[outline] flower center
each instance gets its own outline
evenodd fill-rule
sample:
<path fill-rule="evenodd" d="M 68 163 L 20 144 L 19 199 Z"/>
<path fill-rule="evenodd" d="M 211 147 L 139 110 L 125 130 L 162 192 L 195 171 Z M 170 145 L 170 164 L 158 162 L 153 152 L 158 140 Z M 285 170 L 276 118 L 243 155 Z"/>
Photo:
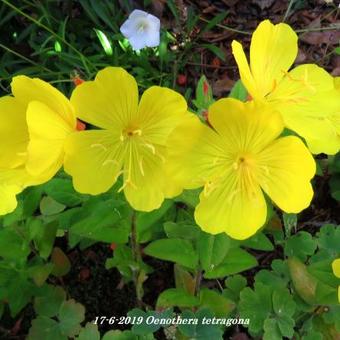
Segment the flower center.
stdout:
<path fill-rule="evenodd" d="M 128 127 L 124 129 L 123 129 L 121 133 L 120 139 L 122 142 L 126 140 L 127 139 L 133 138 L 135 136 L 141 136 L 142 134 L 142 130 L 138 128 L 132 127 Z"/>
<path fill-rule="evenodd" d="M 253 157 L 249 154 L 240 154 L 242 155 L 237 155 L 235 162 L 233 164 L 233 168 L 236 170 L 242 170 L 240 171 L 247 169 L 249 170 L 249 168 L 253 167 L 254 163 L 254 161 Z"/>
<path fill-rule="evenodd" d="M 149 24 L 145 21 L 140 21 L 137 26 L 137 29 L 138 33 L 143 33 L 146 29 L 147 31 L 148 25 Z"/>

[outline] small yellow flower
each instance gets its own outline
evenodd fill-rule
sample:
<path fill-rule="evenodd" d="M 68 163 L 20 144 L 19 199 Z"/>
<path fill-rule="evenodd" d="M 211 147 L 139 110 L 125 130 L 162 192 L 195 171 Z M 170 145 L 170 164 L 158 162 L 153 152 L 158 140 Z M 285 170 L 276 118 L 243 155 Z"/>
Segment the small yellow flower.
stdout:
<path fill-rule="evenodd" d="M 49 84 L 38 79 L 32 79 L 25 76 L 18 76 L 13 78 L 11 86 L 13 95 L 0 98 L 0 215 L 6 214 L 14 210 L 17 205 L 16 196 L 28 186 L 40 184 L 50 179 L 58 170 L 62 163 L 63 153 L 62 149 L 63 139 L 62 133 L 55 133 L 59 130 L 70 132 L 75 121 L 74 113 L 67 99 L 58 91 Z"/>
<path fill-rule="evenodd" d="M 166 197 L 174 195 L 178 190 L 167 178 L 164 163 L 167 154 L 166 143 L 167 138 L 181 118 L 186 114 L 187 107 L 185 99 L 179 94 L 170 89 L 154 86 L 145 91 L 138 105 L 138 91 L 137 84 L 134 78 L 121 68 L 108 67 L 98 72 L 94 81 L 88 81 L 78 86 L 73 92 L 71 100 L 81 119 L 99 128 L 95 130 L 84 131 L 71 135 L 66 142 L 66 150 L 65 171 L 73 177 L 73 184 L 77 191 L 95 195 L 105 192 L 111 188 L 119 176 L 123 175 L 123 184 L 121 188 L 132 207 L 138 210 L 149 211 L 158 208 Z"/>
<path fill-rule="evenodd" d="M 257 105 L 253 102 L 244 103 L 231 98 L 218 100 L 209 109 L 209 122 L 212 128 L 205 125 L 194 115 L 190 115 L 169 137 L 169 151 L 168 164 L 169 170 L 175 181 L 188 189 L 204 187 L 200 195 L 200 202 L 196 208 L 195 215 L 196 222 L 205 231 L 212 234 L 224 232 L 236 239 L 245 239 L 256 233 L 265 223 L 267 210 L 264 192 L 268 195 L 280 209 L 289 213 L 297 213 L 309 206 L 313 193 L 310 181 L 315 173 L 315 161 L 301 140 L 294 136 L 279 138 L 284 126 L 279 114 L 265 107 Z"/>
<path fill-rule="evenodd" d="M 334 273 L 334 275 L 339 278 L 340 278 L 340 259 L 337 259 L 332 262 L 332 269 Z M 340 303 L 340 285 L 338 288 L 338 299 Z"/>
<path fill-rule="evenodd" d="M 294 131 L 305 139 L 310 150 L 314 153 L 336 154 L 340 149 L 340 140 L 328 118 L 332 115 L 340 113 L 340 97 L 334 87 L 333 79 L 324 69 L 312 64 L 307 64 L 299 66 L 289 71 L 298 53 L 297 36 L 288 24 L 281 23 L 274 26 L 268 19 L 259 24 L 252 37 L 250 49 L 250 65 L 249 65 L 241 44 L 234 40 L 232 44 L 232 50 L 238 65 L 242 82 L 254 100 L 267 103 L 280 112 L 287 127 Z"/>

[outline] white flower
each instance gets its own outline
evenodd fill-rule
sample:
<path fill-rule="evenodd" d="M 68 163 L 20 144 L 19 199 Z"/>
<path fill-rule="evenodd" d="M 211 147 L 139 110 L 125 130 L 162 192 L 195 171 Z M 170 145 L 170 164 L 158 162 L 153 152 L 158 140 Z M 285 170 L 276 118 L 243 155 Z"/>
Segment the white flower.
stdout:
<path fill-rule="evenodd" d="M 134 10 L 120 28 L 121 33 L 128 39 L 131 45 L 134 50 L 139 50 L 145 47 L 155 47 L 159 45 L 160 41 L 160 20 L 156 17 L 152 15 L 141 10 Z"/>

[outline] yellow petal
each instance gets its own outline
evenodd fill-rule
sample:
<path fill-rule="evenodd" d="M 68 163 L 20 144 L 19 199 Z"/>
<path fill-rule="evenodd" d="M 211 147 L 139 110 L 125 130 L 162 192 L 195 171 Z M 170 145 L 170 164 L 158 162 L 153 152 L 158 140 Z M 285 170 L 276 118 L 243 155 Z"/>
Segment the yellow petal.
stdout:
<path fill-rule="evenodd" d="M 288 119 L 293 120 L 294 116 L 305 115 L 323 117 L 337 111 L 340 106 L 339 95 L 334 88 L 334 80 L 326 71 L 314 64 L 307 64 L 298 66 L 288 73 L 271 94 L 267 98 L 269 102 L 275 104 L 275 108 L 279 110 L 282 115 L 284 120 Z"/>
<path fill-rule="evenodd" d="M 165 165 L 174 181 L 181 187 L 188 189 L 192 189 L 197 188 L 205 184 L 208 179 L 217 171 L 219 171 L 219 167 L 216 163 L 220 158 L 224 156 L 224 152 L 225 146 L 222 141 L 214 131 L 202 123 L 196 115 L 188 114 L 171 134 L 168 140 L 168 157 Z"/>
<path fill-rule="evenodd" d="M 298 48 L 297 45 L 297 36 L 289 25 L 282 23 L 273 25 L 268 19 L 259 24 L 252 37 L 250 49 L 250 68 L 249 66 L 241 44 L 235 41 L 232 42 L 232 51 L 238 66 L 242 82 L 248 91 L 254 99 L 260 100 L 273 90 L 283 77 L 293 63 L 297 55 Z"/>
<path fill-rule="evenodd" d="M 76 124 L 76 119 L 75 115 L 74 110 L 68 99 L 59 91 L 48 83 L 36 78 L 30 78 L 26 76 L 17 76 L 13 78 L 11 85 L 12 91 L 15 98 L 22 102 L 26 106 L 32 101 L 37 101 L 41 102 L 47 106 L 53 111 L 59 114 L 70 126 L 75 128 Z"/>
<path fill-rule="evenodd" d="M 64 143 L 65 139 L 70 133 L 74 131 L 66 121 L 57 113 L 41 102 L 33 101 L 28 105 L 27 114 L 27 121 L 30 138 L 28 146 L 28 159 L 26 164 L 26 168 L 29 173 L 34 176 L 38 176 L 43 175 L 51 178 L 61 168 L 64 158 Z"/>
<path fill-rule="evenodd" d="M 200 202 L 196 208 L 195 213 L 195 219 L 198 225 L 205 231 L 212 234 L 217 234 L 223 231 L 233 238 L 241 240 L 245 239 L 255 234 L 265 223 L 267 211 L 265 199 L 259 185 L 254 183 L 250 186 L 241 179 L 237 177 L 235 172 L 231 169 L 225 176 L 211 192 L 203 191 L 200 196 Z"/>
<path fill-rule="evenodd" d="M 279 136 L 283 129 L 283 122 L 280 115 L 272 111 L 270 107 L 266 105 L 258 105 L 254 102 L 250 102 L 244 103 L 235 99 L 228 98 L 219 100 L 210 106 L 209 111 L 209 121 L 220 136 L 224 140 L 228 150 L 231 154 L 237 151 L 247 150 L 256 153 L 261 150 L 273 140 Z"/>
<path fill-rule="evenodd" d="M 28 134 L 26 120 L 26 109 L 24 105 L 16 99 L 7 95 L 6 97 L 0 98 L 0 167 L 5 168 L 14 168 L 24 163 L 27 157 L 26 152 L 28 141 Z"/>
<path fill-rule="evenodd" d="M 334 80 L 334 85 L 337 90 L 340 90 L 340 77 L 335 77 Z"/>
<path fill-rule="evenodd" d="M 99 130 L 91 130 L 74 133 L 67 138 L 65 145 L 65 153 L 66 151 L 64 166 L 65 171 L 73 177 L 73 183 L 75 188 L 78 192 L 96 195 L 108 191 L 116 181 L 122 166 L 122 151 L 119 142 L 119 135 L 115 135 L 111 131 Z"/>
<path fill-rule="evenodd" d="M 144 211 L 150 211 L 160 207 L 164 199 L 164 192 L 163 192 L 165 176 L 164 175 L 164 160 L 161 155 L 165 152 L 165 147 L 157 147 L 153 150 L 133 141 L 128 144 L 128 149 L 125 155 L 124 170 L 124 193 L 128 202 L 135 210 Z"/>
<path fill-rule="evenodd" d="M 257 87 L 257 85 L 255 80 L 252 74 L 246 57 L 242 46 L 238 41 L 233 41 L 232 44 L 232 52 L 238 66 L 239 71 L 241 80 L 244 86 L 254 99 L 256 99 L 260 100 L 263 98 L 263 94 L 261 93 Z"/>
<path fill-rule="evenodd" d="M 294 131 L 305 139 L 310 149 L 314 153 L 320 153 L 335 154 L 339 149 L 339 136 L 338 138 L 336 127 L 331 120 L 336 119 L 337 112 L 340 112 L 340 99 L 339 94 L 334 88 L 334 83 L 333 79 L 326 71 L 315 65 L 301 65 L 290 72 L 281 82 L 273 93 L 268 96 L 268 101 L 281 113 L 286 126 L 290 129 Z"/>
<path fill-rule="evenodd" d="M 16 195 L 23 191 L 25 187 L 32 185 L 37 185 L 42 183 L 46 180 L 43 178 L 34 178 L 28 174 L 23 166 L 15 169 L 0 169 L 0 215 L 4 215 L 13 211 L 17 206 Z"/>
<path fill-rule="evenodd" d="M 143 94 L 139 105 L 138 116 L 135 123 L 139 126 L 142 131 L 142 138 L 144 135 L 149 143 L 155 143 L 159 145 L 165 145 L 167 138 L 171 132 L 185 115 L 187 110 L 187 104 L 183 96 L 176 92 L 175 91 L 157 86 L 153 86 L 146 90 Z"/>
<path fill-rule="evenodd" d="M 268 20 L 262 21 L 254 32 L 252 37 L 250 49 L 250 67 L 257 86 L 257 90 L 264 96 L 271 92 L 284 76 L 293 63 L 297 55 L 298 49 L 297 41 L 298 39 L 297 35 L 289 25 L 282 23 L 274 25 Z"/>
<path fill-rule="evenodd" d="M 108 67 L 99 71 L 94 81 L 88 81 L 76 87 L 73 92 L 71 98 L 71 102 L 74 106 L 79 118 L 98 127 L 106 129 L 121 129 L 126 126 L 132 117 L 136 117 L 138 104 L 138 91 L 137 84 L 134 78 L 123 69 L 118 67 Z"/>
<path fill-rule="evenodd" d="M 335 276 L 339 278 L 340 278 L 340 259 L 337 259 L 333 261 L 332 264 L 332 269 L 334 273 Z"/>
<path fill-rule="evenodd" d="M 292 136 L 288 136 L 275 141 L 269 146 L 263 150 L 259 156 L 258 165 L 258 169 L 259 173 L 258 180 L 262 188 L 275 203 L 284 211 L 288 213 L 297 213 L 308 207 L 313 196 L 313 190 L 310 181 L 315 173 L 315 161 L 303 143 L 299 138 Z"/>

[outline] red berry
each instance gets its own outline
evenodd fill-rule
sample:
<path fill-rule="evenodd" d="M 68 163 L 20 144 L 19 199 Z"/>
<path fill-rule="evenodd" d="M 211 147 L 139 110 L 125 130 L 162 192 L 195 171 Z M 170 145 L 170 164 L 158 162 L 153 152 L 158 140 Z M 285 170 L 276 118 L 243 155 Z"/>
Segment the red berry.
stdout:
<path fill-rule="evenodd" d="M 187 79 L 186 75 L 182 74 L 179 74 L 177 77 L 177 84 L 181 86 L 182 86 L 186 85 L 187 81 Z"/>

